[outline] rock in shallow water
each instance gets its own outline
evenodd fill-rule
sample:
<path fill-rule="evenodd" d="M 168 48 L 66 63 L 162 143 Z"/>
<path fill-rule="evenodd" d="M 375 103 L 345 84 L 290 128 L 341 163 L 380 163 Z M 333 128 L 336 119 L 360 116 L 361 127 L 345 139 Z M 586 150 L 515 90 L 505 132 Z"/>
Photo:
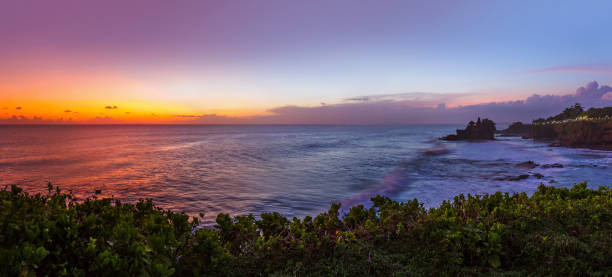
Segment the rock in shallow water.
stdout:
<path fill-rule="evenodd" d="M 530 175 L 528 174 L 522 174 L 518 176 L 508 176 L 495 178 L 495 180 L 502 181 L 517 181 L 529 178 Z"/>
<path fill-rule="evenodd" d="M 528 162 L 519 163 L 515 165 L 516 167 L 526 169 L 532 169 L 538 166 L 538 164 L 532 161 L 526 161 Z"/>
<path fill-rule="evenodd" d="M 563 165 L 558 163 L 554 163 L 552 164 L 547 164 L 540 166 L 543 168 L 563 168 Z"/>

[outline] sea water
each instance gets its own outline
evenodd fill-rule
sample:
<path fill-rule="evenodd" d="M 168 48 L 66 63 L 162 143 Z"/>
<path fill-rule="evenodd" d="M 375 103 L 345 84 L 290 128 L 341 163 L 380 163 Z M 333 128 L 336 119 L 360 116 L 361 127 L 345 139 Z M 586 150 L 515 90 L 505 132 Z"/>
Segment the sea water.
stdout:
<path fill-rule="evenodd" d="M 144 125 L 70 126 L 0 126 L 0 185 L 17 184 L 31 193 L 47 192 L 47 180 L 82 198 L 94 195 L 94 190 L 102 190 L 100 197 L 112 197 L 129 202 L 151 197 L 158 206 L 193 215 L 205 213 L 205 224 L 212 224 L 216 215 L 221 212 L 236 215 L 277 211 L 288 217 L 314 215 L 328 209 L 331 203 L 340 202 L 345 207 L 369 203 L 371 197 L 379 194 L 401 201 L 417 198 L 427 207 L 432 207 L 461 193 L 479 194 L 496 192 L 534 192 L 540 183 L 567 188 L 577 182 L 588 181 L 589 187 L 612 184 L 612 152 L 554 147 L 545 142 L 502 137 L 490 142 L 447 142 L 436 139 L 455 131 L 459 126 L 446 125 L 424 126 L 234 126 Z M 544 168 L 540 166 L 530 169 L 518 168 L 515 164 L 531 160 L 540 165 L 559 163 L 563 168 Z M 527 179 L 511 181 L 506 178 L 529 174 Z"/>

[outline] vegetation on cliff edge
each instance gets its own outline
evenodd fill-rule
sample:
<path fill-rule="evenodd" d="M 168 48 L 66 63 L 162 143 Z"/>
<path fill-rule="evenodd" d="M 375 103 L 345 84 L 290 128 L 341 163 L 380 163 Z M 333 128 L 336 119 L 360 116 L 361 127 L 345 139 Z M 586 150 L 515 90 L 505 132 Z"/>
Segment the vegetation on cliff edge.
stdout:
<path fill-rule="evenodd" d="M 535 124 L 553 123 L 557 123 L 565 121 L 581 119 L 600 120 L 608 119 L 612 117 L 612 107 L 608 107 L 598 108 L 592 107 L 585 111 L 579 102 L 571 106 L 566 108 L 560 113 L 556 115 L 545 118 L 539 118 L 532 121 Z"/>
<path fill-rule="evenodd" d="M 92 198 L 77 202 L 73 196 L 49 185 L 49 195 L 30 195 L 15 186 L 0 191 L 0 276 L 64 275 L 167 276 L 215 275 L 230 276 L 314 276 L 327 275 L 331 276 L 480 275 L 502 274 L 507 275 L 609 275 L 612 271 L 612 192 L 608 186 L 592 190 L 582 183 L 567 189 L 541 185 L 533 195 L 498 193 L 478 196 L 460 195 L 436 208 L 427 210 L 417 201 L 397 202 L 382 196 L 373 197 L 371 208 L 353 207 L 345 214 L 339 214 L 340 204 L 333 204 L 329 210 L 313 218 L 288 219 L 277 213 L 231 217 L 226 214 L 219 214 L 214 229 L 198 228 L 198 219 L 158 208 L 148 199 L 134 204 L 125 204 L 117 200 Z"/>

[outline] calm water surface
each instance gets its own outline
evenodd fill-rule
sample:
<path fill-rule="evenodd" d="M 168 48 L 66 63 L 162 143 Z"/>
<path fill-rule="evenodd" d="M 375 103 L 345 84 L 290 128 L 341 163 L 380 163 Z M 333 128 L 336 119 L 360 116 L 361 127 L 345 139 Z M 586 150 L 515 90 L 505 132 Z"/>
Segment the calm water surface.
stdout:
<path fill-rule="evenodd" d="M 493 142 L 438 142 L 437 138 L 454 131 L 459 126 L 0 126 L 0 185 L 18 184 L 32 192 L 42 192 L 46 190 L 45 182 L 49 180 L 82 197 L 100 188 L 105 196 L 111 196 L 126 201 L 135 201 L 142 198 L 153 198 L 158 205 L 191 214 L 206 213 L 209 224 L 220 211 L 235 215 L 276 211 L 288 216 L 314 215 L 328 208 L 331 202 L 341 202 L 346 206 L 366 203 L 372 195 L 383 194 L 397 200 L 418 199 L 427 206 L 436 205 L 459 193 L 484 193 L 497 191 L 518 192 L 533 192 L 539 183 L 567 186 L 588 179 L 591 186 L 612 184 L 612 152 L 548 147 L 546 143 L 539 143 L 517 138 L 500 138 Z M 561 163 L 565 167 L 548 169 L 538 167 L 532 170 L 516 168 L 515 163 L 532 160 L 540 164 Z M 543 174 L 542 180 L 534 177 L 519 181 L 500 181 L 502 177 L 537 173 Z"/>

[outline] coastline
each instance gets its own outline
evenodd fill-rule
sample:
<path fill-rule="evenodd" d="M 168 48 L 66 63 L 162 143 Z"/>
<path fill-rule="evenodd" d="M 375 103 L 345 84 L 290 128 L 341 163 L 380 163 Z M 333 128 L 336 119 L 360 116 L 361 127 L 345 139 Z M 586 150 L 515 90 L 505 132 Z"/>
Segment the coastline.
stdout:
<path fill-rule="evenodd" d="M 512 137 L 520 137 L 524 139 L 531 139 L 535 141 L 551 142 L 550 146 L 555 147 L 582 148 L 607 151 L 612 151 L 612 120 L 578 120 L 565 122 L 541 124 L 525 124 L 515 123 L 504 130 L 497 131 L 501 136 Z"/>

